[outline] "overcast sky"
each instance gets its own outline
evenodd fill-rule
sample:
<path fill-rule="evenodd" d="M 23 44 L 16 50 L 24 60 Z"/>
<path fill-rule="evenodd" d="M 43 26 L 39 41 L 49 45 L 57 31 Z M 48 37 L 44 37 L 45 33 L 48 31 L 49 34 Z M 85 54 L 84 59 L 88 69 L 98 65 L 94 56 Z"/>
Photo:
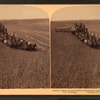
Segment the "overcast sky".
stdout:
<path fill-rule="evenodd" d="M 91 20 L 92 19 L 100 19 L 100 6 L 84 6 L 78 7 L 80 6 L 76 7 L 68 7 L 58 10 L 54 13 L 53 12 L 52 19 L 52 20 L 56 21 L 57 20 L 79 20 L 83 19 L 83 20 L 87 19 Z"/>
<path fill-rule="evenodd" d="M 0 4 L 0 19 L 27 19 L 42 18 L 48 18 L 48 17 L 47 13 L 43 10 L 39 8 L 35 7 L 27 6 L 17 6 L 19 5 L 15 6 L 16 5 L 12 6 L 1 6 Z"/>

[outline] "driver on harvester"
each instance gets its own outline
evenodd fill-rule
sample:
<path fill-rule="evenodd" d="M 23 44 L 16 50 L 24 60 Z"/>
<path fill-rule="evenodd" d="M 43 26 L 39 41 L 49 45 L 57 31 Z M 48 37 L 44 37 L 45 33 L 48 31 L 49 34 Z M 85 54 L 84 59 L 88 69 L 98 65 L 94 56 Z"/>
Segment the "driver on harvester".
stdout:
<path fill-rule="evenodd" d="M 74 24 L 76 31 L 78 31 L 79 26 L 76 22 L 75 25 Z"/>
<path fill-rule="evenodd" d="M 85 32 L 85 25 L 81 23 L 80 22 L 79 29 L 80 32 Z"/>

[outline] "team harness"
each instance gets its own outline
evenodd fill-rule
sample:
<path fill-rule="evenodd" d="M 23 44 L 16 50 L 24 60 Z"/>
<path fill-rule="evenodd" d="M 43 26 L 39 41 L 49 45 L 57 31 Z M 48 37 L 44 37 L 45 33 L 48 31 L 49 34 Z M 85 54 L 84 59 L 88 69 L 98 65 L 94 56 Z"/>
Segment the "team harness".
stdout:
<path fill-rule="evenodd" d="M 36 44 L 25 40 L 19 37 L 16 37 L 13 33 L 9 33 L 7 32 L 7 28 L 2 24 L 0 22 L 0 42 L 1 42 L 6 45 L 12 48 L 20 49 L 28 51 L 35 51 L 38 49 L 36 47 L 38 46 Z"/>

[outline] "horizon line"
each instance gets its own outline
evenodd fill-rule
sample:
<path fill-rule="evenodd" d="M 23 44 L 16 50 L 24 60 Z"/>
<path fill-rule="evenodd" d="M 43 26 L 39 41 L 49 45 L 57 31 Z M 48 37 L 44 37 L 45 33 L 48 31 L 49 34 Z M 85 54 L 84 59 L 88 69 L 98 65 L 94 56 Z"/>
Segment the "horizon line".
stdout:
<path fill-rule="evenodd" d="M 25 18 L 21 19 L 0 19 L 1 20 L 34 20 L 45 19 L 50 19 L 48 18 L 28 18 L 30 19 L 27 18 L 23 19 Z"/>
<path fill-rule="evenodd" d="M 74 21 L 85 20 L 100 20 L 100 19 L 71 19 L 73 20 L 69 19 L 71 20 L 50 20 L 53 21 Z"/>

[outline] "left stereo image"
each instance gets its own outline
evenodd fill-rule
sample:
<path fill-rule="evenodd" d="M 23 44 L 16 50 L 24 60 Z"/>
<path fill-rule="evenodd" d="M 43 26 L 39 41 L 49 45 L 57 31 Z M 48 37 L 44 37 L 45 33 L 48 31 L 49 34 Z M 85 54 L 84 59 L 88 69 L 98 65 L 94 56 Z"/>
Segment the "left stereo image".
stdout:
<path fill-rule="evenodd" d="M 0 87 L 1 89 L 16 88 L 49 88 L 50 86 L 50 70 L 49 43 L 49 19 L 47 13 L 41 9 L 33 6 L 17 6 L 13 5 L 15 6 L 0 6 Z"/>

